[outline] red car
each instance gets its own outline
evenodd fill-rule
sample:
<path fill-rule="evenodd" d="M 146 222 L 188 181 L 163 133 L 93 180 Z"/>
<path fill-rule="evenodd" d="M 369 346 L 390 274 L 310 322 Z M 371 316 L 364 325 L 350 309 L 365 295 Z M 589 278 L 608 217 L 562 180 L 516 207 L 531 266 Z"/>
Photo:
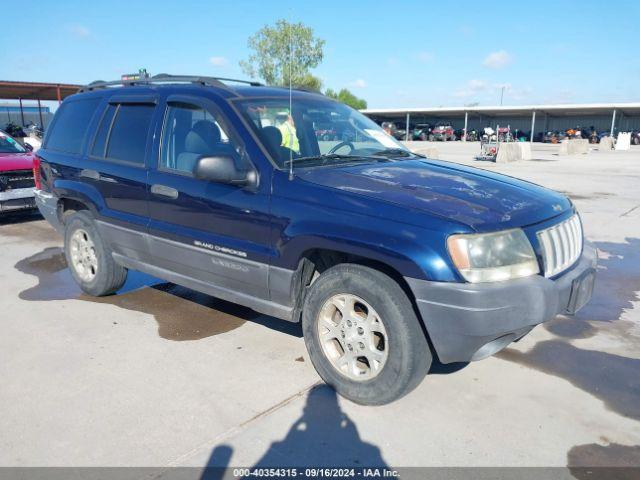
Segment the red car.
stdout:
<path fill-rule="evenodd" d="M 24 147 L 8 134 L 0 130 L 0 214 L 36 208 L 34 196 L 34 182 L 33 165 L 35 156 L 29 149 Z"/>
<path fill-rule="evenodd" d="M 453 127 L 449 125 L 439 125 L 432 129 L 432 130 L 428 137 L 430 141 L 453 141 L 456 139 Z"/>

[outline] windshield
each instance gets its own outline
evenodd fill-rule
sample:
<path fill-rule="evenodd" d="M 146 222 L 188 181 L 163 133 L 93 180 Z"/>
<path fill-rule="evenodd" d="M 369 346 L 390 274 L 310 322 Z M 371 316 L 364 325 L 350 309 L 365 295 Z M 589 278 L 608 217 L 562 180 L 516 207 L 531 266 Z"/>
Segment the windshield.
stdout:
<path fill-rule="evenodd" d="M 27 150 L 19 144 L 16 140 L 9 136 L 4 132 L 0 131 L 0 153 L 23 153 Z"/>
<path fill-rule="evenodd" d="M 290 160 L 294 168 L 348 163 L 366 161 L 370 162 L 389 161 L 389 157 L 400 157 L 413 156 L 408 150 L 371 120 L 355 110 L 343 104 L 321 98 L 294 99 L 292 111 L 289 111 L 289 98 L 244 100 L 237 102 L 241 113 L 246 118 L 260 140 L 280 168 L 288 168 Z"/>

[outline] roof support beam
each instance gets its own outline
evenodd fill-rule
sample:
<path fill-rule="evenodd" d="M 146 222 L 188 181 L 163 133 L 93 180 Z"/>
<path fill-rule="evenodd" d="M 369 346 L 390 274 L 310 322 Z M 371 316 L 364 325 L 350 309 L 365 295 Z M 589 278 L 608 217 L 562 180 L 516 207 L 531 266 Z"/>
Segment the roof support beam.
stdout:
<path fill-rule="evenodd" d="M 464 123 L 463 136 L 463 141 L 465 142 L 467 141 L 467 137 L 468 119 L 468 113 L 469 112 L 465 111 Z"/>
<path fill-rule="evenodd" d="M 410 114 L 411 113 L 407 112 L 406 117 L 406 124 L 405 141 L 409 141 L 410 122 Z"/>
<path fill-rule="evenodd" d="M 24 114 L 23 107 L 22 98 L 19 98 L 19 102 L 21 119 L 21 126 L 24 127 L 25 125 Z"/>
<path fill-rule="evenodd" d="M 39 98 L 38 99 L 37 101 L 38 105 L 38 109 L 40 124 L 40 128 L 43 129 L 45 128 L 43 120 L 42 110 L 41 106 L 41 102 Z"/>
<path fill-rule="evenodd" d="M 616 109 L 613 109 L 613 110 L 610 133 L 611 137 L 614 137 L 615 126 L 616 116 Z"/>
<path fill-rule="evenodd" d="M 530 139 L 530 143 L 532 143 L 534 138 L 535 130 L 536 111 L 534 110 L 533 109 L 532 116 L 531 124 Z"/>

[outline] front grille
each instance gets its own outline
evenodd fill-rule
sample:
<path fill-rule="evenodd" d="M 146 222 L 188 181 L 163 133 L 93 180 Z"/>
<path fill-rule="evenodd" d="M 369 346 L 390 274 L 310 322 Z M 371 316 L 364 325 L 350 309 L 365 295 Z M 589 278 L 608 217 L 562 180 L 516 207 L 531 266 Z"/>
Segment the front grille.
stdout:
<path fill-rule="evenodd" d="M 0 172 L 0 191 L 13 190 L 11 189 L 27 188 L 34 187 L 35 184 L 32 170 L 19 170 L 17 171 Z"/>
<path fill-rule="evenodd" d="M 567 220 L 537 233 L 538 239 L 542 248 L 545 277 L 552 277 L 564 271 L 573 265 L 577 261 L 581 254 L 583 245 L 583 237 L 582 228 L 579 216 L 576 214 Z"/>

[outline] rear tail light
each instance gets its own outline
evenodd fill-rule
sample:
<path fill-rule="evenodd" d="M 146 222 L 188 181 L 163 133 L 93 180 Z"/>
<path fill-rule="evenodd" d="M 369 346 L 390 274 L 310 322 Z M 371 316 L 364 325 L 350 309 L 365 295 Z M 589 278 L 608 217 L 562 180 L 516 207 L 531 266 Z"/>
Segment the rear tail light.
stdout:
<path fill-rule="evenodd" d="M 35 184 L 35 188 L 39 190 L 42 189 L 41 175 L 40 170 L 40 158 L 37 156 L 34 157 L 33 166 L 33 175 Z"/>

